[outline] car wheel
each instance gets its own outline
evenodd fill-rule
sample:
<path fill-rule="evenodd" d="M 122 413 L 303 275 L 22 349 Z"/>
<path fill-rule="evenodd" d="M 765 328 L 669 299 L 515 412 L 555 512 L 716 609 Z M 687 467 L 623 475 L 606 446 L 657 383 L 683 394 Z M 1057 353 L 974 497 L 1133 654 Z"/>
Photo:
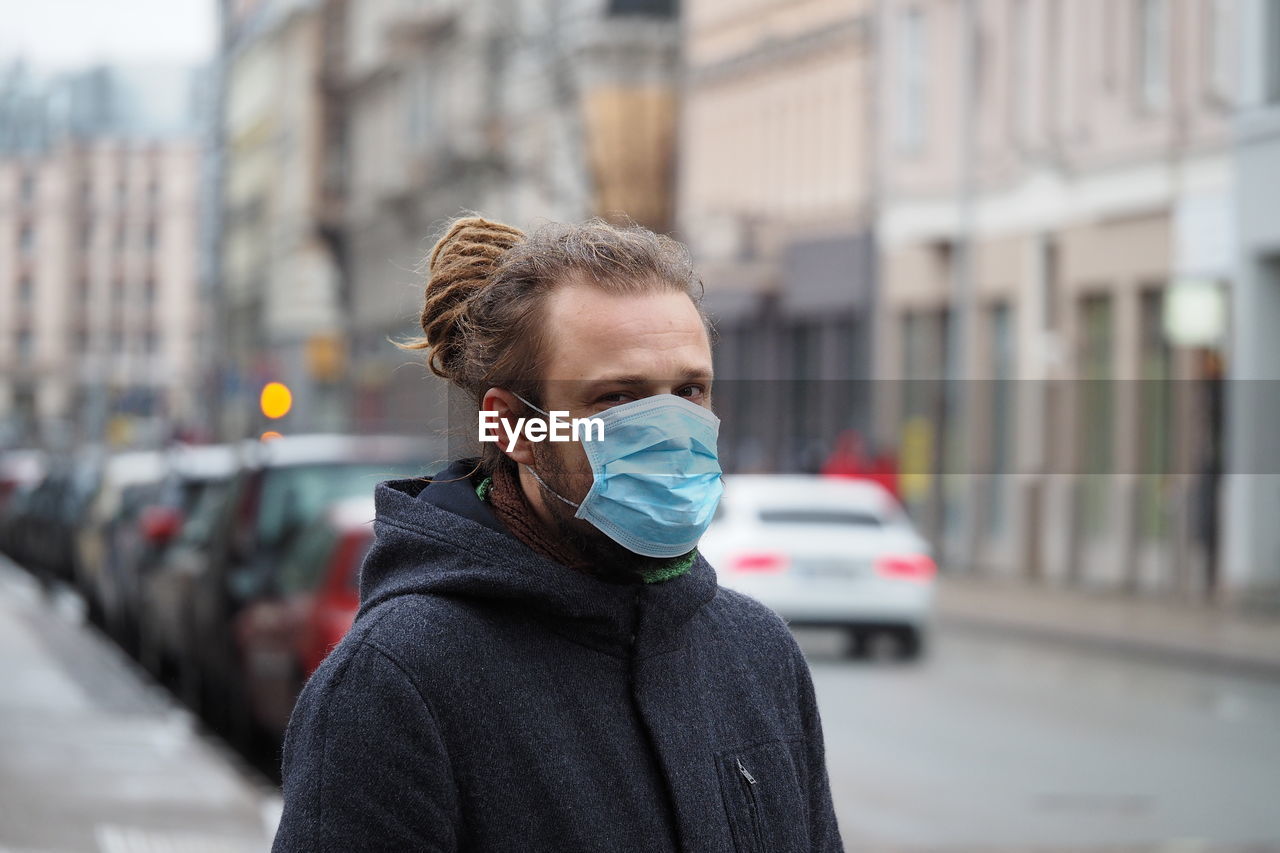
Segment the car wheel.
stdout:
<path fill-rule="evenodd" d="M 926 647 L 925 633 L 921 629 L 913 627 L 904 627 L 895 631 L 898 648 L 898 656 L 900 660 L 909 662 L 921 660 L 924 656 Z"/>
<path fill-rule="evenodd" d="M 857 627 L 849 627 L 847 631 L 846 657 L 853 660 L 866 660 L 870 654 L 872 635 L 867 630 Z"/>

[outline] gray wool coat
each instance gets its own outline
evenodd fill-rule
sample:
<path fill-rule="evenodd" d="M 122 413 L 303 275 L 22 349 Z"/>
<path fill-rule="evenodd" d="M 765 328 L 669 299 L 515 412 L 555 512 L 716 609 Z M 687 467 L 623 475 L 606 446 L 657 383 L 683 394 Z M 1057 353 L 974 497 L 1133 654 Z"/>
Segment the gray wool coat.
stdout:
<path fill-rule="evenodd" d="M 823 736 L 808 664 L 781 617 L 751 598 L 717 585 L 714 569 L 699 556 L 687 573 L 658 583 L 610 584 L 544 559 L 505 531 L 465 478 L 470 466 L 457 462 L 430 483 L 409 478 L 376 485 L 375 541 L 361 568 L 361 607 L 354 626 L 304 687 L 287 730 L 283 756 L 284 808 L 273 851 L 670 851 L 783 853 L 842 851 L 825 768 Z"/>

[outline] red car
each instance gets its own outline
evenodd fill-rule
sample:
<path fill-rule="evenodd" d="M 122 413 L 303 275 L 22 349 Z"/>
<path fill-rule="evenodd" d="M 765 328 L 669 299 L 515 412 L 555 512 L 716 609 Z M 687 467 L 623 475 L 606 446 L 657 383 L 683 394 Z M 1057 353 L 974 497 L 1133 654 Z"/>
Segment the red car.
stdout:
<path fill-rule="evenodd" d="M 305 681 L 349 630 L 359 605 L 359 570 L 373 539 L 374 502 L 372 495 L 342 500 L 329 506 L 310 526 L 303 528 L 287 550 L 265 588 L 235 616 L 234 633 L 239 656 L 241 676 L 253 721 L 260 730 L 277 739 L 282 736 L 296 699 Z"/>

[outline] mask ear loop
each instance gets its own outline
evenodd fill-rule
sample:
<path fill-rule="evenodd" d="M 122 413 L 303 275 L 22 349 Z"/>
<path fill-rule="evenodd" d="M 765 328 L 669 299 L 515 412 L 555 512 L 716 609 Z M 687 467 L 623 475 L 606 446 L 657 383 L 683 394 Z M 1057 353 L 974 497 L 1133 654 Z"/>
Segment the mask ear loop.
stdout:
<path fill-rule="evenodd" d="M 572 501 L 562 496 L 545 483 L 535 470 L 531 466 L 525 465 L 524 466 L 539 484 L 543 488 L 552 495 L 564 503 L 576 509 L 581 505 Z"/>
<path fill-rule="evenodd" d="M 518 399 L 534 410 L 549 417 L 549 412 L 546 411 L 531 403 L 520 395 L 512 391 L 511 393 Z"/>
<path fill-rule="evenodd" d="M 553 496 L 564 503 L 576 509 L 580 507 L 580 504 L 573 502 L 562 496 L 548 485 L 538 474 L 534 468 L 528 465 L 524 465 L 540 486 Z M 511 393 L 526 405 L 544 415 L 550 416 L 548 412 L 540 408 L 513 391 Z"/>

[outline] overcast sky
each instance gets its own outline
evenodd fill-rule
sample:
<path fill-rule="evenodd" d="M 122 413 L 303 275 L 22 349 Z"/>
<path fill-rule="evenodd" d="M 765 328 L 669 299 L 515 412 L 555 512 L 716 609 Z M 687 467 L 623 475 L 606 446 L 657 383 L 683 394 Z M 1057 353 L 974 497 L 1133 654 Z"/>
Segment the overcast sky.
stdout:
<path fill-rule="evenodd" d="M 77 68 L 103 61 L 140 63 L 202 60 L 211 56 L 215 30 L 215 0 L 0 0 L 0 65 L 21 55 L 43 70 Z"/>

